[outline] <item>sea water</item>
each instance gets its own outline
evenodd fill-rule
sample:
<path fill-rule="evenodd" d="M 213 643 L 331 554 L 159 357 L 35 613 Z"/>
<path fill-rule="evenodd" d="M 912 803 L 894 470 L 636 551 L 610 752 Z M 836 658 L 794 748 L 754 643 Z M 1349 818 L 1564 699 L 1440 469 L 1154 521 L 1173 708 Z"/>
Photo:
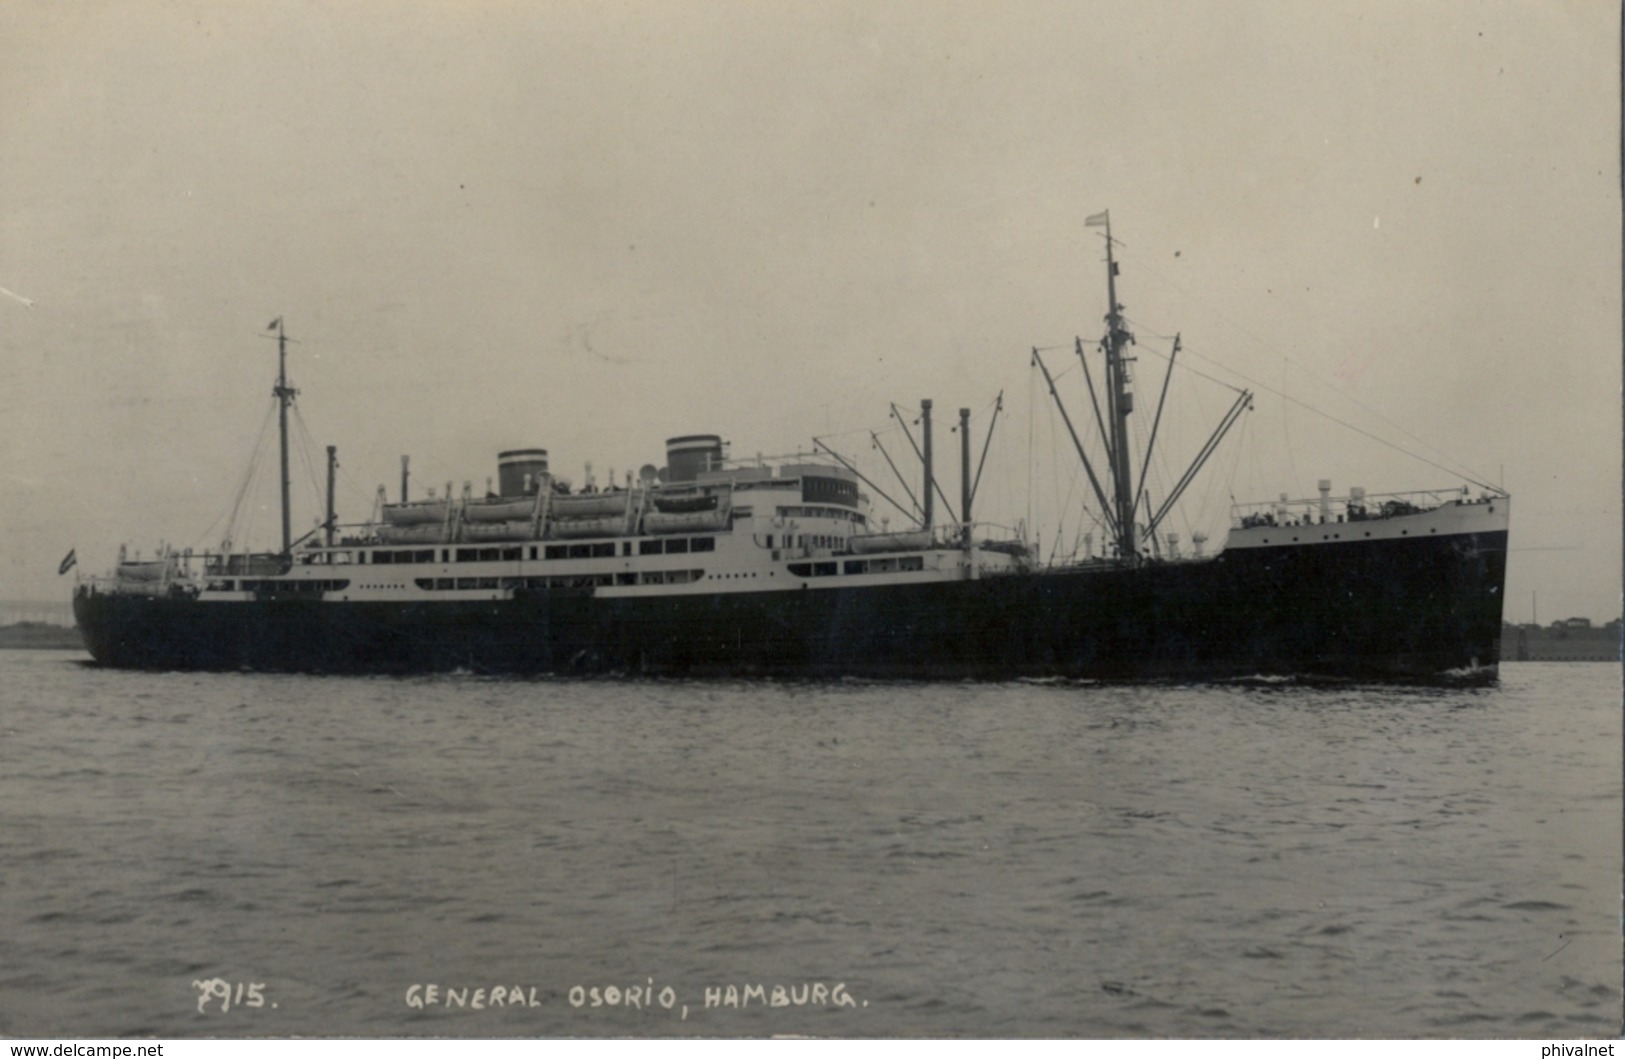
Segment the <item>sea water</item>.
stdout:
<path fill-rule="evenodd" d="M 1578 1037 L 1621 1031 L 1621 673 L 1619 665 L 1507 663 L 1497 687 L 1455 690 L 1250 683 L 1194 686 L 491 679 L 466 674 L 417 679 L 120 672 L 95 668 L 76 652 L 0 651 L 0 1034 L 14 1036 L 1095 1036 Z"/>

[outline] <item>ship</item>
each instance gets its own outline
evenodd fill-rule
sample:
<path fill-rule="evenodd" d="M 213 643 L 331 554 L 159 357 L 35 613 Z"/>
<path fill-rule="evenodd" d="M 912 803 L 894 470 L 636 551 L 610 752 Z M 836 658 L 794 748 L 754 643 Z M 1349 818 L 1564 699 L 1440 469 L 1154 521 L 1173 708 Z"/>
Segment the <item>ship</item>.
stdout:
<path fill-rule="evenodd" d="M 1134 409 L 1127 348 L 1135 341 L 1121 309 L 1109 215 L 1087 220 L 1104 229 L 1107 290 L 1101 387 L 1088 380 L 1100 445 L 1091 461 L 1038 349 L 1032 351 L 1085 469 L 1104 542 L 1100 553 L 1046 561 L 1023 532 L 994 532 L 973 520 L 969 410 L 960 409 L 960 505 L 956 517 L 935 474 L 931 400 L 920 401 L 918 495 L 909 489 L 910 525 L 896 530 L 872 510 L 883 489 L 827 444 L 791 459 L 732 461 L 720 434 L 687 434 L 666 440 L 664 465 L 576 490 L 552 471 L 545 447 L 499 452 L 496 488 L 410 498 L 405 457 L 398 500 L 379 494 L 366 521 L 341 525 L 333 509 L 334 448 L 328 447 L 327 517 L 307 536 L 292 540 L 289 517 L 287 336 L 278 318 L 282 547 L 272 550 L 163 551 L 148 560 L 120 558 L 110 575 L 80 578 L 72 594 L 75 620 L 95 665 L 133 669 L 374 673 L 444 672 L 722 677 L 1135 681 L 1306 680 L 1486 683 L 1497 678 L 1511 497 L 1482 482 L 1419 493 L 1334 495 L 1324 479 L 1316 496 L 1234 506 L 1222 548 L 1182 551 L 1158 528 L 1253 396 L 1244 389 L 1174 489 L 1154 507 L 1143 487 L 1156 427 L 1135 471 L 1127 420 Z"/>

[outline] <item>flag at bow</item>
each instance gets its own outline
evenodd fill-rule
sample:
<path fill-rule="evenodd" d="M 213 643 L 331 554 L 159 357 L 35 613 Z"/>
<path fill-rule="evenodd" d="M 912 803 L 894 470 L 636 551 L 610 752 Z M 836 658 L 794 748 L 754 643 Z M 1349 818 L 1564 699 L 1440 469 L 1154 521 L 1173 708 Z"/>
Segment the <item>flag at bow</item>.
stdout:
<path fill-rule="evenodd" d="M 1099 213 L 1088 216 L 1085 221 L 1085 226 L 1107 226 L 1109 223 L 1109 211 L 1104 211 Z"/>
<path fill-rule="evenodd" d="M 65 574 L 76 565 L 76 549 L 70 549 L 69 553 L 64 557 L 60 563 L 58 572 L 60 576 Z"/>

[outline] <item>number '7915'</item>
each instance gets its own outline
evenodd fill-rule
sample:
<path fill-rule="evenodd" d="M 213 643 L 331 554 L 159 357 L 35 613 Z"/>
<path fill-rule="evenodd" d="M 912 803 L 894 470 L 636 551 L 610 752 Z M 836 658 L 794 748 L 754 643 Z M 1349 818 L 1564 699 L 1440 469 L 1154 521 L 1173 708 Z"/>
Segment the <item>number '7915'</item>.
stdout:
<path fill-rule="evenodd" d="M 220 978 L 204 980 L 194 980 L 191 985 L 199 991 L 198 1012 L 203 1013 L 212 1001 L 218 1001 L 220 1013 L 227 1012 L 232 1006 L 258 1008 L 265 1007 L 264 982 L 242 982 L 232 983 Z"/>

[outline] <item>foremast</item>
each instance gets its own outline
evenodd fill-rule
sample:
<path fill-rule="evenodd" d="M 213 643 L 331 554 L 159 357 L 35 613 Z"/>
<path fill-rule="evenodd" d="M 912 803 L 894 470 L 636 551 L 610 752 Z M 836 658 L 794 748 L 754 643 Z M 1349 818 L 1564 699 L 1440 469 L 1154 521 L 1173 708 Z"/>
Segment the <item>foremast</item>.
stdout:
<path fill-rule="evenodd" d="M 1138 555 L 1135 514 L 1136 502 L 1131 474 L 1127 422 L 1133 410 L 1133 398 L 1127 366 L 1132 359 L 1124 356 L 1124 347 L 1133 343 L 1133 336 L 1125 327 L 1115 288 L 1117 272 L 1108 210 L 1086 218 L 1086 225 L 1104 227 L 1107 259 L 1108 307 L 1105 336 L 1102 341 L 1106 361 L 1107 381 L 1108 452 L 1114 488 L 1113 504 L 1116 524 L 1116 543 L 1119 557 L 1130 562 Z"/>
<path fill-rule="evenodd" d="M 281 509 L 281 555 L 285 558 L 290 557 L 292 549 L 291 526 L 289 445 L 288 438 L 288 411 L 298 390 L 288 385 L 286 370 L 286 350 L 287 340 L 282 318 L 278 317 L 271 325 L 277 332 L 279 359 L 279 370 L 277 382 L 272 391 L 279 404 L 280 495 Z"/>
<path fill-rule="evenodd" d="M 1169 383 L 1180 348 L 1180 338 L 1176 334 L 1137 485 L 1130 468 L 1128 420 L 1133 412 L 1133 393 L 1128 367 L 1136 358 L 1125 355 L 1126 347 L 1135 343 L 1134 335 L 1127 329 L 1116 291 L 1117 264 L 1107 211 L 1086 217 L 1085 226 L 1105 228 L 1108 302 L 1106 332 L 1099 344 L 1105 359 L 1105 405 L 1102 409 L 1080 338 L 1075 347 L 1088 382 L 1090 398 L 1105 453 L 1105 474 L 1097 475 L 1038 347 L 1033 348 L 1033 362 L 1041 371 L 1088 478 L 1100 510 L 1100 519 L 1110 535 L 1117 562 L 1132 565 L 1143 561 L 1139 546 L 1142 537 L 1155 547 L 1156 531 L 1207 461 L 1230 428 L 1251 405 L 1251 392 L 1236 389 L 1237 399 L 1161 504 L 1155 507 L 1146 489 L 1146 475 L 1155 446 Z M 1144 534 L 1137 520 L 1142 504 L 1145 508 Z"/>

